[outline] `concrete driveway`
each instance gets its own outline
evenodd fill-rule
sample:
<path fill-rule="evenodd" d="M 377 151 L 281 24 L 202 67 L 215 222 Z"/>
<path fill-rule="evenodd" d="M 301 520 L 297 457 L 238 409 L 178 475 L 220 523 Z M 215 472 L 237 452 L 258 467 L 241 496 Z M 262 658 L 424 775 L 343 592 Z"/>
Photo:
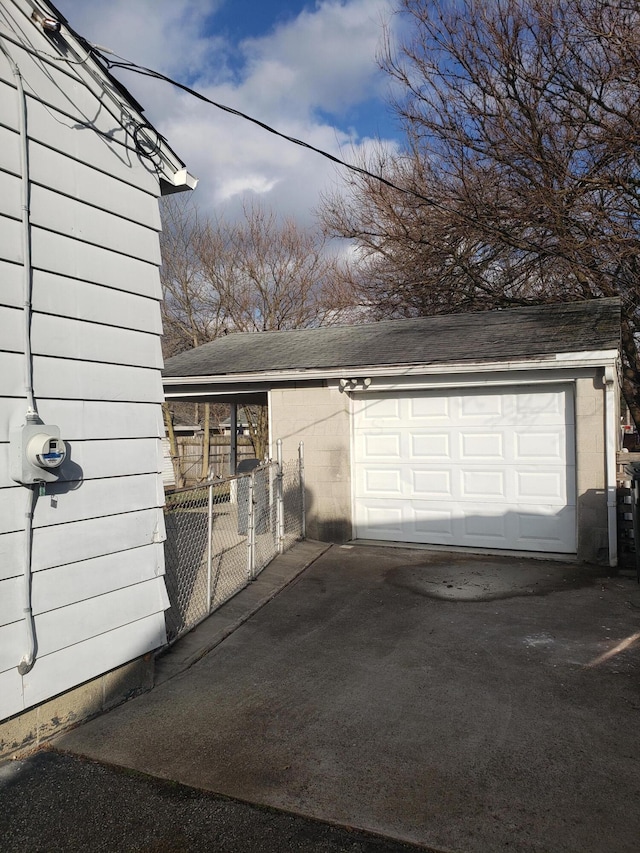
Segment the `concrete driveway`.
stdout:
<path fill-rule="evenodd" d="M 499 850 L 637 853 L 640 833 L 640 590 L 631 571 L 608 578 L 606 571 L 553 562 L 463 556 L 442 552 L 362 546 L 332 548 L 197 664 L 147 694 L 55 740 L 57 748 L 243 800 L 458 853 L 485 853 Z"/>

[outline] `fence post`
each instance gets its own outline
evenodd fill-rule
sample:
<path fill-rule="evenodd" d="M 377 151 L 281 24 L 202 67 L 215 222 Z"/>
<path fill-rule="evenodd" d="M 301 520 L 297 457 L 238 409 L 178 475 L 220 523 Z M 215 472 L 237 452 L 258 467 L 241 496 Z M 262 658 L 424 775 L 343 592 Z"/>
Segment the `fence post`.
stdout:
<path fill-rule="evenodd" d="M 283 483 L 283 468 L 282 445 L 282 440 L 278 439 L 276 443 L 277 453 L 276 486 L 276 512 L 277 534 L 277 550 L 281 555 L 284 551 L 284 506 Z"/>
<path fill-rule="evenodd" d="M 213 557 L 212 546 L 213 524 L 213 483 L 210 483 L 208 491 L 208 518 L 207 563 L 207 611 L 211 613 L 212 585 L 212 561 Z"/>
<path fill-rule="evenodd" d="M 299 468 L 300 490 L 301 512 L 301 537 L 304 541 L 306 537 L 306 512 L 305 489 L 304 453 L 304 442 L 301 441 L 299 445 Z"/>
<path fill-rule="evenodd" d="M 255 497 L 254 493 L 255 487 L 255 476 L 253 470 L 248 476 L 248 508 L 247 545 L 248 549 L 247 562 L 248 581 L 253 580 L 255 563 Z"/>

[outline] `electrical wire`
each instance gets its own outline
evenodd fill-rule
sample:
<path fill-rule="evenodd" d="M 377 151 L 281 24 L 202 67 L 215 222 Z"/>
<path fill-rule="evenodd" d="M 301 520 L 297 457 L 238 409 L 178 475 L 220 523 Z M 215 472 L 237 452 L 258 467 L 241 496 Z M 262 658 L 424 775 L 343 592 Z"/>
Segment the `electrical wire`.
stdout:
<path fill-rule="evenodd" d="M 290 143 L 311 151 L 341 167 L 366 178 L 374 180 L 401 194 L 410 196 L 448 215 L 453 216 L 473 226 L 478 225 L 474 214 L 453 208 L 410 187 L 402 186 L 380 175 L 342 159 L 301 139 L 286 134 L 250 115 L 209 98 L 196 90 L 153 69 L 139 65 L 121 56 L 111 49 L 89 41 L 76 32 L 64 21 L 66 27 L 76 40 L 87 52 L 85 57 L 72 60 L 67 57 L 55 57 L 44 51 L 34 50 L 30 52 L 71 64 L 86 64 L 89 58 L 93 58 L 99 66 L 103 65 L 109 71 L 116 69 L 126 70 L 166 82 L 201 101 L 229 114 L 245 120 Z M 534 241 L 528 236 L 515 239 L 512 230 L 494 223 L 484 222 L 484 228 L 506 241 L 506 244 L 525 253 L 533 253 L 544 257 L 549 255 L 549 247 Z M 163 137 L 153 129 L 156 137 L 155 141 L 145 140 L 146 146 L 142 144 L 143 132 L 153 130 L 149 125 L 143 125 L 134 131 L 134 142 L 141 155 L 152 159 L 160 150 Z M 556 248 L 551 253 L 590 274 L 596 266 L 595 262 L 587 264 Z M 120 61 L 114 61 L 108 57 L 115 56 Z"/>
<path fill-rule="evenodd" d="M 21 152 L 21 213 L 23 264 L 23 291 L 24 361 L 24 380 L 27 409 L 25 416 L 25 425 L 39 422 L 33 386 L 33 366 L 31 336 L 32 296 L 31 226 L 30 221 L 30 184 L 28 146 L 27 105 L 21 70 L 0 37 L 0 52 L 6 57 L 12 72 L 16 86 L 20 146 Z M 31 670 L 35 662 L 37 651 L 37 642 L 32 599 L 32 536 L 34 511 L 38 495 L 34 485 L 27 485 L 24 541 L 24 560 L 22 580 L 22 600 L 27 648 L 17 668 L 20 675 L 25 675 Z"/>
<path fill-rule="evenodd" d="M 264 122 L 246 113 L 216 101 L 160 72 L 137 64 L 120 56 L 110 49 L 83 40 L 91 50 L 95 58 L 105 64 L 107 70 L 121 69 L 166 82 L 201 101 L 229 114 L 254 124 L 265 131 L 290 143 L 311 151 L 336 164 L 352 172 L 376 181 L 399 193 L 413 197 L 435 209 L 464 221 L 472 225 L 478 225 L 473 214 L 455 209 L 409 187 L 403 187 L 384 177 L 340 158 L 301 139 L 285 134 Z M 508 229 L 492 223 L 485 223 L 485 227 L 514 247 L 522 251 L 543 255 L 548 255 L 548 248 L 528 238 L 521 239 L 514 242 L 513 233 Z M 575 265 L 577 260 L 564 253 L 556 250 L 555 255 Z M 593 272 L 593 267 L 578 261 L 579 267 L 588 272 Z M 107 52 L 111 56 L 115 56 L 120 61 L 115 61 L 106 56 Z"/>
<path fill-rule="evenodd" d="M 313 152 L 335 164 L 364 177 L 375 181 L 401 194 L 410 196 L 448 215 L 452 215 L 471 225 L 478 225 L 474 214 L 455 209 L 409 187 L 401 186 L 385 177 L 342 159 L 301 139 L 286 134 L 266 123 L 248 114 L 209 98 L 200 92 L 158 71 L 135 63 L 121 56 L 111 49 L 88 41 L 67 25 L 69 31 L 87 51 L 87 56 L 79 61 L 65 59 L 72 64 L 85 64 L 90 56 L 109 71 L 116 69 L 125 70 L 168 83 L 193 97 L 226 113 L 242 119 L 285 141 Z M 521 239 L 514 241 L 514 235 L 509 229 L 492 223 L 485 223 L 484 227 L 503 239 L 510 245 L 524 252 L 547 255 L 549 251 L 547 247 L 528 238 Z M 576 259 L 556 249 L 555 254 L 575 265 Z M 594 266 L 578 262 L 579 267 L 588 272 L 592 272 Z M 149 156 L 149 152 L 145 149 L 140 152 L 145 156 Z M 112 60 L 108 56 L 115 56 L 119 61 Z M 164 138 L 158 133 L 158 141 Z M 157 150 L 152 144 L 149 149 Z M 135 140 L 137 148 L 140 140 Z M 48 56 L 46 52 L 41 53 Z"/>
<path fill-rule="evenodd" d="M 413 196 L 432 206 L 447 212 L 453 212 L 436 200 L 409 188 L 400 186 L 384 177 L 342 159 L 301 139 L 285 134 L 264 122 L 248 114 L 209 98 L 196 90 L 157 71 L 125 59 L 114 52 L 100 45 L 90 44 L 95 53 L 106 66 L 109 71 L 116 69 L 126 70 L 166 82 L 194 97 L 222 111 L 254 124 L 269 133 L 283 139 L 288 142 L 311 151 L 348 170 L 376 180 L 396 191 Z M 114 61 L 106 57 L 106 53 L 118 57 L 119 61 Z"/>

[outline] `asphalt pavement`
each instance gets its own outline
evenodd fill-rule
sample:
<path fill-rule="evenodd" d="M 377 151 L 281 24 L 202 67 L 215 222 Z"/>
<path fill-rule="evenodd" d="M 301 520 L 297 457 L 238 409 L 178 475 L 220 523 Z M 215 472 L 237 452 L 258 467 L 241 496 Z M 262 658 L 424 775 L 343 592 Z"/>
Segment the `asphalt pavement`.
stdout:
<path fill-rule="evenodd" d="M 0 850 L 5 853 L 199 853 L 203 851 L 223 851 L 227 853 L 257 853 L 315 851 L 319 853 L 409 853 L 417 848 L 279 811 L 255 806 L 139 774 L 106 766 L 80 757 L 42 750 L 29 758 L 0 765 Z"/>
<path fill-rule="evenodd" d="M 640 588 L 633 572 L 509 556 L 491 557 L 402 548 L 323 546 L 303 543 L 300 566 L 292 552 L 278 592 L 263 590 L 244 615 L 240 595 L 230 609 L 174 647 L 162 668 L 162 683 L 152 691 L 53 740 L 54 752 L 37 754 L 1 782 L 0 850 L 168 850 L 173 851 L 404 850 L 403 843 L 449 853 L 637 853 L 640 834 L 640 742 L 636 736 L 640 715 Z"/>

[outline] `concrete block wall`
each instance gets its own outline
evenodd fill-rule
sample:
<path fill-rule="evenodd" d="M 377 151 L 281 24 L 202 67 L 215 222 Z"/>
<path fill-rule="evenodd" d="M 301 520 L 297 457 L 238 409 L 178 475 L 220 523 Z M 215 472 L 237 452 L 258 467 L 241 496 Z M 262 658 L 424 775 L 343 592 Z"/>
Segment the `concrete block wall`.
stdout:
<path fill-rule="evenodd" d="M 296 458 L 299 441 L 303 440 L 306 477 L 307 534 L 309 538 L 334 542 L 344 542 L 352 537 L 351 510 L 350 440 L 349 401 L 348 396 L 336 390 L 318 385 L 317 387 L 301 386 L 272 390 L 270 396 L 272 441 L 281 438 L 283 442 L 283 456 L 285 460 Z"/>
<path fill-rule="evenodd" d="M 578 560 L 595 563 L 608 563 L 608 530 L 606 484 L 605 423 L 605 388 L 602 371 L 596 371 L 592 377 L 575 379 L 576 458 Z"/>
<path fill-rule="evenodd" d="M 54 736 L 151 689 L 154 683 L 154 655 L 150 653 L 143 657 L 117 668 L 36 706 L 14 717 L 0 723 L 0 759 L 23 754 L 37 748 Z"/>

